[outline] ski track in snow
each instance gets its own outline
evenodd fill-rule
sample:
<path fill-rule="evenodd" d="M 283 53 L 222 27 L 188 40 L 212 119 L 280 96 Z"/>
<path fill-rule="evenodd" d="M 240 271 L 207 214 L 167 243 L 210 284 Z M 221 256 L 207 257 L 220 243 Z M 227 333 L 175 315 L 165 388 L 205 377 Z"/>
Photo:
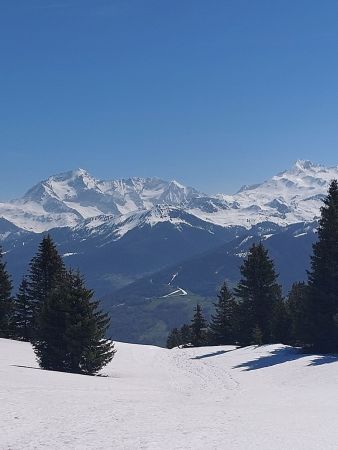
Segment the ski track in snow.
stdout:
<path fill-rule="evenodd" d="M 296 354 L 294 350 L 280 345 L 236 349 L 232 347 L 210 347 L 166 350 L 158 347 L 116 343 L 118 352 L 111 364 L 102 371 L 103 377 L 93 377 L 38 370 L 30 344 L 0 339 L 0 377 L 1 421 L 0 448 L 13 450 L 30 449 L 99 449 L 130 450 L 141 449 L 164 450 L 192 449 L 197 450 L 227 449 L 292 450 L 336 449 L 338 438 L 336 422 L 338 410 L 337 391 L 338 369 L 337 358 Z"/>

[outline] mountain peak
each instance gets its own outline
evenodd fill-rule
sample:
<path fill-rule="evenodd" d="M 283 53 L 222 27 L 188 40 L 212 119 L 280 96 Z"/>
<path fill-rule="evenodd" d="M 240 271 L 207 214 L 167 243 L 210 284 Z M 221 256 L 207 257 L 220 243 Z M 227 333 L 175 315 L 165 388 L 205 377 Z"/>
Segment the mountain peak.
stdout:
<path fill-rule="evenodd" d="M 72 173 L 74 177 L 80 177 L 87 176 L 91 177 L 91 176 L 85 169 L 81 168 L 77 168 L 70 172 Z"/>
<path fill-rule="evenodd" d="M 300 160 L 296 160 L 293 166 L 293 168 L 304 171 L 304 170 L 308 170 L 313 168 L 318 167 L 318 165 L 313 163 L 309 160 L 304 160 L 298 159 Z"/>
<path fill-rule="evenodd" d="M 78 168 L 73 170 L 62 172 L 51 176 L 44 182 L 48 182 L 52 180 L 63 181 L 71 181 L 80 178 L 84 178 L 93 180 L 93 178 L 86 170 L 81 168 Z"/>

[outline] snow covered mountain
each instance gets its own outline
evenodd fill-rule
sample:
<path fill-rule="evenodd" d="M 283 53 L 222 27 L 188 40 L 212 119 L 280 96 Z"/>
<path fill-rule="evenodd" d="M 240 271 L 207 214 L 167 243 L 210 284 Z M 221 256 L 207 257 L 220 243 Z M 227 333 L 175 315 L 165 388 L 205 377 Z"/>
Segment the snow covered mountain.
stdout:
<path fill-rule="evenodd" d="M 149 210 L 154 206 L 163 204 L 178 205 L 203 195 L 192 188 L 186 187 L 175 181 L 168 182 L 155 178 L 132 178 L 124 180 L 106 181 L 97 180 L 82 169 L 76 170 L 53 176 L 31 188 L 21 199 L 11 201 L 7 203 L 0 203 L 0 217 L 4 218 L 21 228 L 35 232 L 42 232 L 56 227 L 75 226 L 84 220 L 93 217 L 105 215 L 116 217 L 134 212 Z"/>
<path fill-rule="evenodd" d="M 221 202 L 211 211 L 202 211 L 202 208 L 194 206 L 194 201 L 190 202 L 189 212 L 198 216 L 203 220 L 207 220 L 222 226 L 240 225 L 249 228 L 253 225 L 266 221 L 285 226 L 295 223 L 316 220 L 319 215 L 321 203 L 327 192 L 328 187 L 331 180 L 338 177 L 338 166 L 329 168 L 306 161 L 299 160 L 288 170 L 283 172 L 260 184 L 252 186 L 244 186 L 234 195 L 217 194 L 216 198 Z"/>
<path fill-rule="evenodd" d="M 299 222 L 310 221 L 318 217 L 322 199 L 326 193 L 330 180 L 338 177 L 338 167 L 329 168 L 306 161 L 297 161 L 291 168 L 258 185 L 242 187 L 235 195 L 220 194 L 216 195 L 207 195 L 174 181 L 166 181 L 156 178 L 132 178 L 123 180 L 103 181 L 97 180 L 84 170 L 80 169 L 53 176 L 33 187 L 20 199 L 0 204 L 0 217 L 25 230 L 41 232 L 58 227 L 68 227 L 89 226 L 87 219 L 97 218 L 91 224 L 94 228 L 101 222 L 122 224 L 123 229 L 120 233 L 116 233 L 116 237 L 148 220 L 151 225 L 165 221 L 178 224 L 180 215 L 188 214 L 208 223 L 225 227 L 236 226 L 243 226 L 247 228 L 259 223 L 268 221 L 284 226 Z M 176 207 L 174 216 L 170 207 Z"/>

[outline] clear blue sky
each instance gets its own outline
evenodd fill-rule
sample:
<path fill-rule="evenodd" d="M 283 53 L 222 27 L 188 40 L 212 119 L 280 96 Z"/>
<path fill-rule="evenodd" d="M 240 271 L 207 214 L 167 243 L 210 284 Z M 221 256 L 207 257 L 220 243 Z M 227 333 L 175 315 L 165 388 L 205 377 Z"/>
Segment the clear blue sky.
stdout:
<path fill-rule="evenodd" d="M 338 165 L 338 0 L 11 0 L 0 0 L 0 199 L 4 200 L 21 194 L 34 183 L 54 173 L 78 167 L 85 168 L 99 179 L 135 176 L 156 176 L 178 180 L 208 192 L 233 192 L 245 183 L 258 182 L 289 166 L 298 158 L 331 165 Z"/>

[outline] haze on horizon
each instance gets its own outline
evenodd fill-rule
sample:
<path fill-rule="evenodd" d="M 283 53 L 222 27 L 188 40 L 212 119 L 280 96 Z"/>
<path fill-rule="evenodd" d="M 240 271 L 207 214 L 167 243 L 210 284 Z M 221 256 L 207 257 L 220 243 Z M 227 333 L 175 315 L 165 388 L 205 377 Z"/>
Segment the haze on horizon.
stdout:
<path fill-rule="evenodd" d="M 242 184 L 254 184 L 290 167 L 296 159 L 306 159 L 329 166 L 337 166 L 338 68 L 337 52 L 338 48 L 338 4 L 333 0 L 320 4 L 313 0 L 274 2 L 263 0 L 193 1 L 177 0 L 167 3 L 150 0 L 98 0 L 94 2 L 87 0 L 34 0 L 28 4 L 19 0 L 4 0 L 0 6 L 0 45 L 2 60 L 0 75 L 0 146 L 1 158 L 0 201 L 19 197 L 35 183 L 56 173 L 83 167 L 96 178 L 107 179 L 156 176 L 165 179 L 174 179 L 208 193 L 237 191 Z"/>

